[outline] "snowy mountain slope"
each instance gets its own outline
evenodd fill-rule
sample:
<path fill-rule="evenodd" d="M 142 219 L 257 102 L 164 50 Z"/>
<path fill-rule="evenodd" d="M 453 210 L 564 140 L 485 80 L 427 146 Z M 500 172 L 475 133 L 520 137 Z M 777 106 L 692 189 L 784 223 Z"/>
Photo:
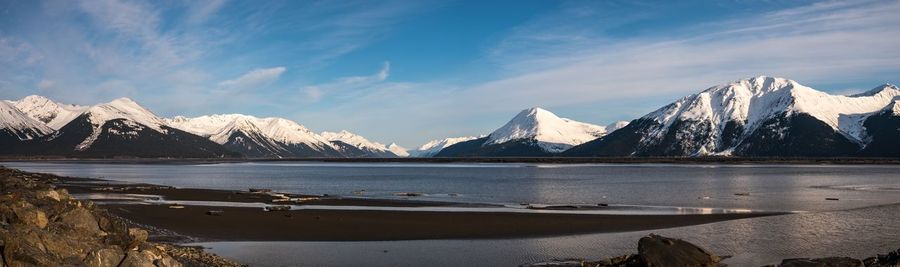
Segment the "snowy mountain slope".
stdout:
<path fill-rule="evenodd" d="M 549 156 L 559 153 L 573 146 L 599 138 L 607 133 L 606 127 L 576 121 L 559 117 L 549 111 L 536 107 L 521 111 L 510 121 L 486 137 L 462 142 L 449 146 L 436 153 L 434 157 L 475 157 L 479 156 L 502 157 L 526 157 Z"/>
<path fill-rule="evenodd" d="M 409 152 L 411 157 L 431 157 L 439 153 L 443 149 L 458 143 L 477 139 L 486 137 L 484 135 L 476 137 L 474 136 L 458 137 L 439 139 L 430 141 L 424 144 L 418 148 Z"/>
<path fill-rule="evenodd" d="M 619 129 L 623 128 L 629 124 L 631 122 L 627 121 L 618 121 L 607 125 L 605 128 L 607 134 Z"/>
<path fill-rule="evenodd" d="M 91 135 L 78 145 L 75 149 L 81 151 L 86 150 L 104 133 L 103 128 L 109 121 L 118 120 L 130 127 L 136 130 L 140 130 L 145 126 L 157 132 L 164 134 L 168 133 L 165 121 L 158 117 L 150 111 L 128 98 L 120 98 L 107 103 L 94 106 L 86 110 L 79 118 L 84 117 L 92 126 Z M 134 132 L 122 132 L 119 134 L 134 134 Z"/>
<path fill-rule="evenodd" d="M 367 153 L 367 157 L 395 157 L 399 156 L 389 149 L 389 147 L 377 142 L 370 141 L 364 137 L 345 130 L 338 132 L 322 132 L 321 135 L 329 141 L 340 142 L 347 144 Z"/>
<path fill-rule="evenodd" d="M 12 102 L 0 101 L 0 144 L 37 139 L 54 131 L 42 123 L 33 119 L 16 108 Z"/>
<path fill-rule="evenodd" d="M 712 87 L 701 92 L 681 99 L 634 121 L 616 133 L 574 148 L 565 154 L 577 156 L 598 155 L 655 155 L 678 156 L 707 155 L 803 155 L 812 154 L 825 156 L 848 153 L 853 147 L 865 144 L 867 139 L 864 124 L 866 118 L 879 111 L 900 95 L 900 90 L 891 85 L 884 85 L 865 93 L 850 96 L 832 95 L 807 87 L 788 79 L 761 76 Z"/>
<path fill-rule="evenodd" d="M 402 157 L 407 157 L 411 154 L 409 154 L 407 149 L 400 146 L 395 143 L 392 143 L 387 147 L 390 152 L 397 156 Z"/>
<path fill-rule="evenodd" d="M 328 140 L 297 123 L 283 118 L 258 118 L 253 116 L 238 114 L 226 114 L 203 116 L 194 118 L 178 117 L 166 120 L 170 126 L 205 137 L 215 142 L 250 157 L 342 157 L 338 146 Z"/>
<path fill-rule="evenodd" d="M 62 104 L 55 102 L 45 97 L 36 95 L 31 95 L 13 102 L 17 108 L 34 119 L 44 123 L 52 129 L 57 130 L 77 117 L 89 109 L 90 107 Z"/>
<path fill-rule="evenodd" d="M 489 135 L 485 145 L 492 145 L 501 144 L 516 140 L 531 139 L 536 140 L 538 145 L 545 150 L 549 152 L 560 152 L 572 146 L 596 139 L 606 133 L 606 127 L 579 122 L 564 118 L 561 118 L 550 112 L 540 108 L 536 107 L 521 111 L 521 112 L 506 124 Z"/>
<path fill-rule="evenodd" d="M 100 104 L 89 108 L 55 132 L 32 144 L 33 154 L 85 157 L 193 157 L 204 158 L 213 157 L 238 156 L 223 147 L 202 137 L 169 127 L 162 119 L 130 99 L 120 98 L 104 104 Z"/>

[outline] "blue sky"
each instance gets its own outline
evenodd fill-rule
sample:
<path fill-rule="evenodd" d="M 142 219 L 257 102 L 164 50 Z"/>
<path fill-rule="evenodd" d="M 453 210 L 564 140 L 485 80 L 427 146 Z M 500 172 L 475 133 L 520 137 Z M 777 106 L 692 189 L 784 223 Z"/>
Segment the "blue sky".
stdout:
<path fill-rule="evenodd" d="M 16 99 L 35 93 L 66 103 L 95 104 L 123 96 L 133 98 L 161 116 L 237 113 L 290 118 L 316 131 L 346 129 L 385 143 L 396 142 L 410 149 L 435 138 L 488 133 L 523 109 L 539 105 L 565 117 L 598 124 L 637 118 L 680 97 L 725 82 L 760 75 L 786 77 L 821 90 L 838 93 L 862 91 L 884 83 L 896 83 L 900 73 L 900 1 L 424 1 L 142 1 L 120 0 L 66 1 L 0 1 L 0 99 Z"/>

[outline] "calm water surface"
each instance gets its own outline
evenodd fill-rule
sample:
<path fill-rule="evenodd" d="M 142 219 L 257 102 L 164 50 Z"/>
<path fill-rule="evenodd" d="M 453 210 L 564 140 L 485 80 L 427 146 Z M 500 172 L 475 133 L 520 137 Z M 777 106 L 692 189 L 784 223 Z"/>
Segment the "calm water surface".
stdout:
<path fill-rule="evenodd" d="M 729 165 L 597 164 L 575 165 L 531 164 L 311 163 L 239 163 L 199 165 L 104 164 L 82 163 L 73 164 L 8 162 L 1 165 L 25 170 L 83 177 L 96 177 L 129 182 L 141 182 L 187 187 L 244 190 L 251 187 L 262 187 L 292 193 L 347 195 L 362 192 L 363 197 L 394 198 L 396 192 L 424 192 L 422 199 L 490 203 L 586 204 L 597 203 L 675 207 L 692 207 L 806 212 L 784 216 L 749 219 L 654 231 L 694 241 L 720 254 L 735 255 L 729 262 L 736 265 L 758 265 L 789 257 L 843 255 L 859 257 L 900 248 L 900 207 L 889 204 L 900 203 L 900 166 L 774 165 Z M 364 264 L 371 265 L 514 265 L 557 258 L 596 258 L 628 253 L 635 250 L 637 239 L 649 232 L 633 232 L 557 237 L 496 240 L 441 240 L 374 242 L 240 242 L 206 243 L 214 252 L 246 262 L 267 266 L 307 265 L 311 266 Z M 841 200 L 828 201 L 826 197 Z"/>

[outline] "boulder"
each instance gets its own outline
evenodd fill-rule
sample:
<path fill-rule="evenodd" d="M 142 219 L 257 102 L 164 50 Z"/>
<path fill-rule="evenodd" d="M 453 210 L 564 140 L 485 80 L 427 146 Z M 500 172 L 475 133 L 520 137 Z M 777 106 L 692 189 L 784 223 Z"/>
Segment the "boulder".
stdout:
<path fill-rule="evenodd" d="M 125 255 L 123 251 L 119 247 L 115 246 L 108 247 L 92 251 L 86 256 L 83 262 L 85 266 L 92 267 L 113 267 L 118 266 L 120 262 L 124 259 Z"/>
<path fill-rule="evenodd" d="M 700 247 L 685 241 L 678 239 L 669 238 L 657 235 L 651 234 L 640 239 L 638 245 L 638 255 L 646 266 L 654 267 L 661 266 L 718 266 L 718 262 L 722 259 Z"/>
<path fill-rule="evenodd" d="M 119 267 L 141 267 L 154 266 L 153 261 L 154 263 L 154 255 L 145 251 L 140 252 L 135 250 L 130 250 L 120 264 Z"/>
<path fill-rule="evenodd" d="M 37 208 L 33 205 L 23 200 L 19 200 L 11 204 L 11 209 L 15 216 L 16 220 L 15 222 L 36 227 L 42 229 L 46 228 L 48 223 L 48 219 L 46 213 Z"/>
<path fill-rule="evenodd" d="M 130 241 L 128 248 L 129 249 L 137 248 L 142 244 L 148 240 L 149 234 L 147 231 L 139 228 L 128 228 L 128 234 Z"/>
<path fill-rule="evenodd" d="M 158 267 L 182 267 L 182 264 L 177 261 L 173 258 L 167 255 L 165 255 L 159 259 L 154 262 L 154 264 Z"/>
<path fill-rule="evenodd" d="M 52 266 L 57 265 L 58 260 L 50 254 L 46 252 L 46 248 L 44 247 L 40 236 L 36 231 L 15 229 L 8 234 L 10 234 L 4 241 L 3 258 L 5 259 L 5 263 L 11 266 Z"/>
<path fill-rule="evenodd" d="M 95 217 L 87 209 L 81 208 L 75 208 L 59 215 L 58 222 L 64 227 L 75 231 L 79 234 L 85 234 L 94 236 L 103 234 Z"/>
<path fill-rule="evenodd" d="M 826 258 L 818 258 L 812 259 L 808 258 L 786 259 L 782 261 L 779 265 L 779 267 L 863 267 L 865 266 L 862 261 L 857 259 L 846 257 L 828 257 Z"/>
<path fill-rule="evenodd" d="M 59 193 L 56 191 L 52 189 L 48 189 L 44 190 L 39 190 L 35 192 L 36 197 L 39 199 L 49 199 L 57 201 L 61 201 L 62 199 Z"/>

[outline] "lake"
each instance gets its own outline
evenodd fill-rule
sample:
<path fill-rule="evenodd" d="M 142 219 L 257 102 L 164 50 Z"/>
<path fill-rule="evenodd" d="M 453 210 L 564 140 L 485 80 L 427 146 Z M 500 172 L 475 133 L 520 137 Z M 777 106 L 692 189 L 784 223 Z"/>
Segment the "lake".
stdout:
<path fill-rule="evenodd" d="M 379 198 L 400 198 L 394 193 L 407 192 L 424 193 L 413 199 L 502 204 L 589 204 L 602 203 L 648 207 L 678 207 L 797 212 L 790 215 L 748 219 L 653 231 L 686 239 L 709 248 L 716 253 L 735 256 L 728 263 L 742 265 L 760 265 L 791 257 L 841 255 L 864 257 L 900 248 L 900 208 L 890 204 L 900 203 L 900 166 L 864 165 L 744 165 L 594 164 L 477 164 L 267 162 L 189 165 L 7 162 L 0 165 L 31 171 L 70 176 L 102 178 L 127 182 L 140 182 L 186 187 L 243 190 L 260 187 L 293 193 L 324 194 Z M 600 258 L 635 252 L 637 239 L 650 232 L 625 233 L 494 240 L 438 240 L 371 242 L 227 242 L 201 243 L 221 255 L 257 265 L 269 266 L 366 264 L 371 265 L 515 265 L 558 258 Z"/>

